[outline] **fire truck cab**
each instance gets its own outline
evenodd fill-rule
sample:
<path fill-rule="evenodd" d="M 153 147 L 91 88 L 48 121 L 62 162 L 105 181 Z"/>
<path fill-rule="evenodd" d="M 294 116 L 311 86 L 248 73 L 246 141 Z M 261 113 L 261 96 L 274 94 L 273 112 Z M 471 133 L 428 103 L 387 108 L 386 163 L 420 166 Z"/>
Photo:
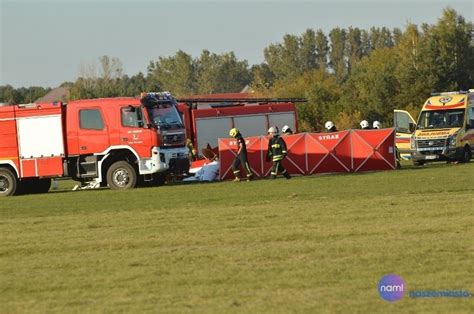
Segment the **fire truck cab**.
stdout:
<path fill-rule="evenodd" d="M 164 174 L 179 174 L 187 172 L 189 168 L 188 150 L 185 146 L 185 128 L 176 107 L 176 100 L 167 92 L 161 93 L 143 93 L 140 98 L 129 97 L 82 100 L 72 101 L 67 104 L 59 103 L 40 103 L 0 107 L 0 187 L 0 197 L 22 193 L 32 193 L 45 192 L 49 190 L 52 178 L 68 177 L 81 182 L 84 187 L 108 186 L 113 189 L 130 189 L 143 182 L 162 183 L 164 179 Z"/>

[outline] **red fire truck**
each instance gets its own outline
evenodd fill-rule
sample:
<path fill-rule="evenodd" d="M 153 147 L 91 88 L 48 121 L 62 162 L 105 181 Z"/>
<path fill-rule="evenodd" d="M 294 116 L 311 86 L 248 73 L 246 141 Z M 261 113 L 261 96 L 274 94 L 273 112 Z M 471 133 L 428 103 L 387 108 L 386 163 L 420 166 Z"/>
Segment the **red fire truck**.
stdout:
<path fill-rule="evenodd" d="M 0 197 L 22 193 L 36 193 L 49 191 L 52 178 L 68 177 L 81 182 L 83 186 L 97 187 L 107 185 L 113 189 L 130 189 L 143 182 L 163 182 L 165 174 L 179 174 L 189 171 L 188 150 L 185 146 L 186 132 L 174 98 L 167 92 L 161 93 L 143 93 L 140 98 L 124 97 L 72 101 L 67 104 L 59 103 L 40 103 L 0 107 Z"/>
<path fill-rule="evenodd" d="M 288 125 L 295 133 L 297 129 L 297 117 L 295 103 L 300 102 L 304 102 L 307 100 L 300 98 L 253 98 L 251 93 L 226 93 L 224 94 L 219 94 L 192 96 L 188 98 L 179 98 L 178 109 L 182 115 L 183 120 L 186 128 L 187 138 L 191 139 L 198 152 L 202 152 L 202 148 L 210 147 L 217 152 L 218 138 L 225 138 L 229 137 L 229 130 L 235 127 L 242 131 L 243 135 L 247 137 L 265 135 L 270 126 L 277 126 L 281 129 L 284 125 Z"/>

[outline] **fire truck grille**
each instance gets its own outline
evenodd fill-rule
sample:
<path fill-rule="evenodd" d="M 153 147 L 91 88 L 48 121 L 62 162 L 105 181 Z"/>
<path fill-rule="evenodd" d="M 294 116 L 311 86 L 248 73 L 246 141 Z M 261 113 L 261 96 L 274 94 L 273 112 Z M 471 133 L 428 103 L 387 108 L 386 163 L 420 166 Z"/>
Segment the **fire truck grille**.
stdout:
<path fill-rule="evenodd" d="M 168 146 L 171 145 L 183 145 L 185 141 L 185 137 L 184 133 L 177 133 L 173 134 L 167 134 L 163 136 L 164 145 Z"/>
<path fill-rule="evenodd" d="M 422 140 L 417 140 L 417 146 L 420 150 L 420 148 L 425 149 L 425 148 L 440 149 L 446 146 L 446 139 L 424 139 Z"/>

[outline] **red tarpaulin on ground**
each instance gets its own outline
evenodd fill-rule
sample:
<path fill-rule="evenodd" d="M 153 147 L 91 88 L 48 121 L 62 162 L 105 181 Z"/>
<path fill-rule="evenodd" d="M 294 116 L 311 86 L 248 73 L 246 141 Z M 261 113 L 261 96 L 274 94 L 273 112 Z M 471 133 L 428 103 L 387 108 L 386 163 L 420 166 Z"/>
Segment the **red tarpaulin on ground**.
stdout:
<path fill-rule="evenodd" d="M 287 144 L 288 154 L 283 163 L 290 174 L 309 175 L 317 173 L 353 172 L 396 169 L 395 142 L 395 135 L 394 128 L 377 130 L 349 130 L 332 133 L 301 133 L 282 137 Z M 268 137 L 261 136 L 246 138 L 249 164 L 256 177 L 267 177 L 270 171 L 271 162 L 266 161 L 266 157 L 268 145 Z M 235 157 L 237 148 L 235 139 L 219 139 L 220 175 L 221 179 L 233 179 L 231 165 Z"/>

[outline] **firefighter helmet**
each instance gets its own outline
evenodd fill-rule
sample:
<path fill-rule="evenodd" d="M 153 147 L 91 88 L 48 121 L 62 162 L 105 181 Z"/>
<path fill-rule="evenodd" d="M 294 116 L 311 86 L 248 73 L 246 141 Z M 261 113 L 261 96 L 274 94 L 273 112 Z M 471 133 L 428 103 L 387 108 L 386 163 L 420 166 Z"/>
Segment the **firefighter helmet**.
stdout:
<path fill-rule="evenodd" d="M 229 131 L 229 135 L 234 138 L 238 135 L 236 134 L 239 134 L 239 130 L 237 128 L 233 128 Z"/>
<path fill-rule="evenodd" d="M 325 128 L 329 131 L 335 126 L 333 122 L 331 121 L 327 121 L 325 124 Z"/>
<path fill-rule="evenodd" d="M 278 135 L 279 131 L 277 126 L 272 126 L 268 129 L 268 133 L 269 133 L 273 135 Z"/>
<path fill-rule="evenodd" d="M 291 128 L 287 125 L 284 125 L 282 128 L 282 133 L 288 133 L 286 132 L 291 133 L 292 133 L 292 132 Z"/>
<path fill-rule="evenodd" d="M 369 128 L 369 122 L 366 120 L 362 120 L 360 123 L 361 128 L 364 129 L 365 129 Z"/>
<path fill-rule="evenodd" d="M 373 124 L 373 129 L 380 129 L 382 128 L 382 124 L 378 121 L 374 121 Z"/>

